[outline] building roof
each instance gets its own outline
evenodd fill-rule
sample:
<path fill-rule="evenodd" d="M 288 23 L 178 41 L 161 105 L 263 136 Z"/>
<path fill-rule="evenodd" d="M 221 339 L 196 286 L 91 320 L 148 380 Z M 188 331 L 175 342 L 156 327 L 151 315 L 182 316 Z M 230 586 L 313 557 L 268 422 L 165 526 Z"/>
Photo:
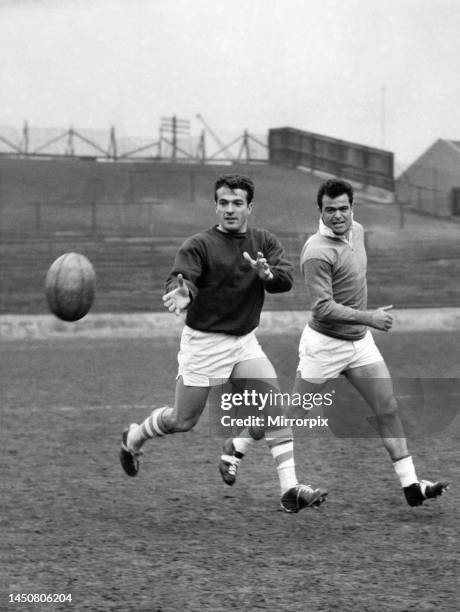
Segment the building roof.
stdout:
<path fill-rule="evenodd" d="M 445 141 L 452 147 L 460 154 L 460 141 L 448 140 Z"/>

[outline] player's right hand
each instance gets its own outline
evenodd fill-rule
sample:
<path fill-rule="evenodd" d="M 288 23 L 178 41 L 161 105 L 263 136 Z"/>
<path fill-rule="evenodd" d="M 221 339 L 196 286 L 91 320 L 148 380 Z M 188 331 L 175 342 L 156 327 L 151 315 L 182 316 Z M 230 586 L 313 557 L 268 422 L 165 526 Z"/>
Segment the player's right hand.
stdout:
<path fill-rule="evenodd" d="M 162 298 L 164 305 L 169 311 L 179 315 L 186 310 L 191 301 L 189 290 L 183 278 L 182 274 L 178 274 L 177 279 L 177 287 L 163 296 Z"/>
<path fill-rule="evenodd" d="M 377 308 L 372 314 L 373 327 L 386 332 L 390 330 L 393 324 L 393 317 L 388 311 L 394 307 L 391 305 Z"/>

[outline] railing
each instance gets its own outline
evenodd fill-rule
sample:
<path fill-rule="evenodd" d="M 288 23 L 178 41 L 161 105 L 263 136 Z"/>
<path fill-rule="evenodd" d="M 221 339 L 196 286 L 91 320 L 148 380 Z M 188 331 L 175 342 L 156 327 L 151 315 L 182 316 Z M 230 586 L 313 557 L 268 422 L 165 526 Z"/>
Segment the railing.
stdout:
<path fill-rule="evenodd" d="M 188 132 L 188 123 L 174 117 L 168 120 L 164 119 L 160 127 L 158 137 L 153 139 L 141 138 L 121 138 L 117 136 L 115 127 L 111 126 L 108 133 L 101 130 L 78 130 L 71 126 L 68 130 L 31 128 L 26 121 L 20 132 L 14 128 L 0 127 L 0 155 L 31 157 L 68 157 L 107 161 L 142 160 L 207 163 L 222 161 L 268 162 L 268 147 L 263 138 L 252 135 L 246 130 L 240 135 L 226 144 L 217 138 L 207 125 L 197 137 Z M 218 148 L 214 150 L 209 146 L 208 139 L 209 134 L 214 139 Z"/>

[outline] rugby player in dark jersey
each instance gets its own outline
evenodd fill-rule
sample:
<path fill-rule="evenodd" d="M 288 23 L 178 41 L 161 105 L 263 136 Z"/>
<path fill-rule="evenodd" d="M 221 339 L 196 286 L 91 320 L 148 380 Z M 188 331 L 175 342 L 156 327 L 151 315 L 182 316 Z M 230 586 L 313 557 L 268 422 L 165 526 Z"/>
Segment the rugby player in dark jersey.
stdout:
<path fill-rule="evenodd" d="M 274 293 L 289 291 L 292 285 L 292 268 L 277 237 L 267 230 L 248 227 L 248 222 L 253 206 L 254 184 L 249 178 L 239 175 L 223 175 L 215 184 L 215 208 L 218 224 L 187 239 L 179 249 L 166 285 L 166 293 L 163 298 L 165 307 L 176 314 L 187 313 L 180 344 L 174 406 L 157 408 L 140 425 L 133 423 L 123 432 L 120 459 L 124 471 L 131 477 L 138 473 L 142 446 L 148 439 L 190 430 L 197 422 L 206 404 L 214 380 L 265 381 L 276 390 L 278 386 L 275 369 L 261 348 L 255 335 L 264 301 L 265 292 Z M 292 430 L 284 426 L 255 426 L 246 428 L 241 435 L 225 442 L 219 468 L 225 483 L 234 484 L 239 463 L 252 441 L 264 436 L 275 461 L 281 489 L 281 507 L 287 512 L 296 512 L 301 508 L 320 505 L 327 495 L 326 491 L 298 483 L 295 471 Z"/>

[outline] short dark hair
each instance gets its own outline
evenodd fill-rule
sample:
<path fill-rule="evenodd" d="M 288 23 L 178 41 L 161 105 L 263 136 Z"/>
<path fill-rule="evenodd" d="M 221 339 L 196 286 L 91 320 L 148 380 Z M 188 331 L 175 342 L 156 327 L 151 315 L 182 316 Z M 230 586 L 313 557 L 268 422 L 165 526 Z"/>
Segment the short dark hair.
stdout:
<path fill-rule="evenodd" d="M 331 198 L 335 198 L 343 194 L 347 194 L 351 205 L 353 202 L 353 188 L 351 184 L 343 180 L 339 179 L 329 179 L 321 184 L 318 191 L 317 196 L 317 204 L 320 209 L 322 209 L 322 200 L 324 195 L 325 195 Z"/>
<path fill-rule="evenodd" d="M 248 177 L 243 175 L 237 174 L 227 174 L 221 176 L 216 180 L 214 188 L 214 198 L 217 202 L 217 191 L 221 186 L 226 186 L 232 190 L 239 189 L 246 191 L 247 195 L 247 201 L 249 205 L 252 201 L 254 196 L 255 187 L 253 181 Z"/>

